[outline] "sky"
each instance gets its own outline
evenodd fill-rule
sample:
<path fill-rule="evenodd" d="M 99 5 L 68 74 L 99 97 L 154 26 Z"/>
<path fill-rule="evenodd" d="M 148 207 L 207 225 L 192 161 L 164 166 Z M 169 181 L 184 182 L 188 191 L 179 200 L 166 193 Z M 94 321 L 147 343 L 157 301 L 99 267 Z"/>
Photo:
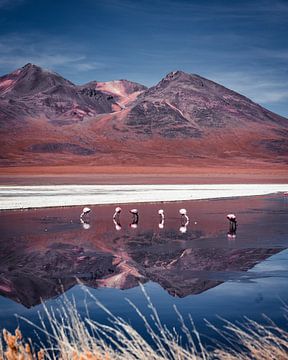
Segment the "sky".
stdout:
<path fill-rule="evenodd" d="M 4 75 L 30 62 L 57 72 L 66 78 L 77 84 L 83 84 L 92 80 L 105 81 L 116 79 L 127 79 L 151 86 L 157 83 L 170 71 L 179 70 L 200 75 L 217 82 L 246 96 L 270 110 L 282 115 L 288 117 L 288 0 L 133 0 L 0 0 L 0 75 Z"/>

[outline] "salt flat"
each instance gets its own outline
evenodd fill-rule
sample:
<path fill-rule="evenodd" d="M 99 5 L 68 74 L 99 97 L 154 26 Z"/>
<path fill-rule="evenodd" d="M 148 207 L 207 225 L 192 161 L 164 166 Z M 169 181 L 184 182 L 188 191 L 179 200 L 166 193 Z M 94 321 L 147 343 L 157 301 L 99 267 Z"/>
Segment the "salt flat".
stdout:
<path fill-rule="evenodd" d="M 144 202 L 169 201 L 218 198 L 241 196 L 263 195 L 265 194 L 288 191 L 288 184 L 216 184 L 214 185 L 114 185 L 64 185 L 42 186 L 0 186 L 0 209 L 20 209 L 46 207 L 51 207 L 100 204 L 114 204 Z"/>

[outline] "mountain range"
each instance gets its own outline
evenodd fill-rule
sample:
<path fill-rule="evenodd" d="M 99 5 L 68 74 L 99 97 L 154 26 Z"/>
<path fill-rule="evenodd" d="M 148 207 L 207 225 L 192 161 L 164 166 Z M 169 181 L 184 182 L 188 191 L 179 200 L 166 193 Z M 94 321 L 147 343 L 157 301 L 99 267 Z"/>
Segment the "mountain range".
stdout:
<path fill-rule="evenodd" d="M 69 165 L 67 164 L 156 166 L 163 165 L 192 165 L 196 163 L 238 164 L 245 163 L 273 162 L 280 165 L 287 164 L 288 146 L 288 120 L 264 108 L 245 97 L 214 82 L 200 76 L 179 71 L 174 71 L 165 76 L 157 85 L 149 88 L 137 83 L 126 80 L 120 80 L 105 82 L 92 81 L 83 85 L 75 85 L 58 74 L 32 64 L 28 64 L 23 67 L 0 78 L 0 125 L 1 147 L 0 166 L 35 165 Z"/>

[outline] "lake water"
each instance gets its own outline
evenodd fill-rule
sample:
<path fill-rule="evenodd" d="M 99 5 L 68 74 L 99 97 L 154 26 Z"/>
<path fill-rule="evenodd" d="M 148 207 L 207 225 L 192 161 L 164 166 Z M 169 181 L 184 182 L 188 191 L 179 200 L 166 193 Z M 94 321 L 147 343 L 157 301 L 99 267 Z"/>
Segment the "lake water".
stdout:
<path fill-rule="evenodd" d="M 90 317 L 102 323 L 108 323 L 107 316 L 77 283 L 76 277 L 85 285 L 94 296 L 114 314 L 122 317 L 145 335 L 142 322 L 126 299 L 131 300 L 149 319 L 151 312 L 139 284 L 141 281 L 156 308 L 163 323 L 170 327 L 181 327 L 172 305 L 176 306 L 186 321 L 190 313 L 200 333 L 209 338 L 214 336 L 204 323 L 204 318 L 221 327 L 218 315 L 233 322 L 247 317 L 263 322 L 262 313 L 267 315 L 282 326 L 288 328 L 283 316 L 283 303 L 288 303 L 288 200 L 282 194 L 262 196 L 225 199 L 129 205 L 123 206 L 119 224 L 113 223 L 112 218 L 115 206 L 110 205 L 92 206 L 92 212 L 87 216 L 86 223 L 81 223 L 79 217 L 82 207 L 44 209 L 0 212 L 0 328 L 14 329 L 19 324 L 26 337 L 36 338 L 33 327 L 14 315 L 20 315 L 39 325 L 39 313 L 45 317 L 41 300 L 56 309 L 61 303 L 63 289 L 68 298 L 74 297 L 79 311 L 84 316 L 88 307 Z M 237 215 L 238 223 L 236 234 L 229 233 L 229 225 L 225 215 L 232 212 Z M 127 211 L 136 206 L 139 211 L 139 223 L 131 226 L 133 216 Z M 190 220 L 187 226 L 180 220 L 179 210 L 186 207 Z M 161 207 L 165 212 L 165 222 L 161 226 L 158 212 Z"/>

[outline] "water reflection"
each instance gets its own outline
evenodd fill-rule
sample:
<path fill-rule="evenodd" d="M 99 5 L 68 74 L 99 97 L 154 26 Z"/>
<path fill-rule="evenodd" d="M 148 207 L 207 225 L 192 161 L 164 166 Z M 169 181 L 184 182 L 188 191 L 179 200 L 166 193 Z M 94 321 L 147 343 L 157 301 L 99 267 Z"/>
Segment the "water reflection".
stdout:
<path fill-rule="evenodd" d="M 179 297 L 201 293 L 230 279 L 248 277 L 246 272 L 259 262 L 281 251 L 288 246 L 287 231 L 288 222 L 287 207 L 283 207 L 278 197 L 262 197 L 252 200 L 242 199 L 190 202 L 185 205 L 191 213 L 197 214 L 197 221 L 190 228 L 187 213 L 182 216 L 179 230 L 178 204 L 165 204 L 165 219 L 163 210 L 160 214 L 156 204 L 144 204 L 130 211 L 133 217 L 123 216 L 120 223 L 120 211 L 115 211 L 111 225 L 112 206 L 93 207 L 89 219 L 79 219 L 79 212 L 78 208 L 56 209 L 44 209 L 0 214 L 0 294 L 21 303 L 27 307 L 33 306 L 46 299 L 52 298 L 74 286 L 79 278 L 87 286 L 95 288 L 108 287 L 128 289 L 150 281 L 156 282 L 170 294 Z M 231 228 L 227 234 L 226 214 L 229 207 L 238 209 L 240 226 Z M 154 220 L 158 210 L 159 220 Z M 124 210 L 128 213 L 128 206 L 123 206 Z M 280 215 L 282 226 L 278 227 Z"/>
<path fill-rule="evenodd" d="M 91 226 L 87 220 L 80 217 L 80 221 L 84 230 L 87 230 L 91 228 Z"/>
<path fill-rule="evenodd" d="M 118 231 L 122 229 L 121 222 L 120 224 L 120 219 L 114 218 L 113 217 L 113 222 L 115 226 L 115 229 Z"/>
<path fill-rule="evenodd" d="M 236 238 L 236 227 L 235 229 L 231 228 L 233 229 L 230 228 L 227 234 L 227 238 L 231 240 L 235 240 Z"/>
<path fill-rule="evenodd" d="M 187 231 L 187 227 L 189 223 L 189 218 L 185 219 L 187 218 L 181 218 L 181 225 L 179 229 L 180 232 L 182 233 L 186 233 Z"/>

